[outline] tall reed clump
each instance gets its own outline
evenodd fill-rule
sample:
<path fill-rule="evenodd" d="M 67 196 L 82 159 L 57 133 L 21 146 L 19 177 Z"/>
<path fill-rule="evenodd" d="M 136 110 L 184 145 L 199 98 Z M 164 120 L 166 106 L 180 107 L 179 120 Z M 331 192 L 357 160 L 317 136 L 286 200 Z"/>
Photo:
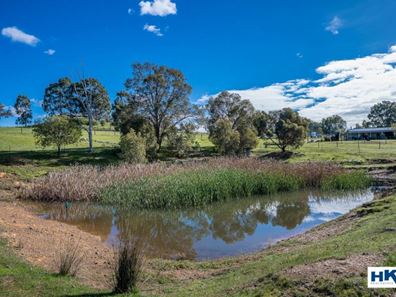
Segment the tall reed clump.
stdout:
<path fill-rule="evenodd" d="M 64 246 L 58 255 L 56 264 L 57 266 L 58 274 L 62 276 L 70 275 L 71 276 L 75 276 L 80 269 L 81 265 L 83 261 L 83 254 L 81 250 L 80 246 L 78 242 L 74 242 L 70 240 L 70 241 L 66 242 Z"/>
<path fill-rule="evenodd" d="M 357 171 L 353 172 L 346 172 L 324 178 L 321 188 L 326 191 L 333 190 L 355 190 L 365 188 L 369 186 L 372 182 L 371 178 L 362 171 Z"/>
<path fill-rule="evenodd" d="M 344 190 L 361 188 L 367 186 L 368 180 L 363 172 L 348 171 L 337 165 L 321 162 L 312 162 L 291 164 L 275 161 L 267 161 L 251 158 L 244 159 L 230 158 L 219 158 L 196 162 L 191 162 L 184 164 L 167 164 L 163 163 L 142 165 L 135 165 L 127 164 L 107 167 L 79 166 L 72 167 L 64 171 L 51 173 L 47 176 L 35 181 L 32 186 L 24 190 L 21 194 L 22 198 L 45 201 L 94 201 L 145 208 L 170 208 L 202 205 L 217 201 L 254 195 L 261 195 L 274 193 L 282 191 L 291 191 L 306 188 L 318 188 Z"/>
<path fill-rule="evenodd" d="M 303 181 L 300 177 L 292 175 L 287 175 L 279 173 L 251 172 L 241 169 L 216 169 L 212 170 L 202 169 L 188 172 L 178 173 L 166 176 L 143 178 L 135 181 L 122 184 L 116 184 L 104 189 L 101 195 L 101 200 L 105 203 L 116 203 L 131 207 L 146 208 L 168 208 L 191 207 L 209 204 L 217 201 L 221 201 L 233 198 L 276 193 L 276 192 L 298 190 L 303 186 Z"/>
<path fill-rule="evenodd" d="M 103 189 L 100 195 L 102 202 L 110 204 L 121 204 L 125 206 L 139 208 L 155 208 L 159 209 L 203 206 L 218 201 L 252 196 L 273 194 L 279 192 L 294 191 L 305 188 L 319 188 L 343 190 L 362 188 L 366 186 L 368 180 L 361 172 L 345 172 L 338 175 L 324 175 L 320 173 L 322 179 L 313 181 L 310 175 L 304 175 L 298 171 L 293 172 L 275 171 L 270 172 L 262 171 L 249 171 L 245 169 L 232 168 L 218 169 L 202 169 L 172 174 L 167 176 L 141 178 L 131 182 L 116 184 Z"/>
<path fill-rule="evenodd" d="M 142 269 L 143 257 L 141 244 L 136 240 L 128 240 L 121 243 L 120 244 L 116 253 L 116 257 L 114 273 L 114 292 L 118 294 L 131 293 L 137 292 L 137 283 Z"/>

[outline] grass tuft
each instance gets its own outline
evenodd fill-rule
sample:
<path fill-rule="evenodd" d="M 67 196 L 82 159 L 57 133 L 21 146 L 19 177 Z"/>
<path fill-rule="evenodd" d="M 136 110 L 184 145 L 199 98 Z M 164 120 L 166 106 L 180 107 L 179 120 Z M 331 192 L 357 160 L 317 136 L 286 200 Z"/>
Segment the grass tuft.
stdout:
<path fill-rule="evenodd" d="M 83 255 L 79 243 L 74 242 L 72 241 L 68 241 L 60 252 L 58 256 L 57 267 L 58 265 L 58 274 L 62 276 L 75 276 L 78 272 L 80 270 L 83 259 Z"/>
<path fill-rule="evenodd" d="M 142 269 L 143 257 L 141 245 L 138 241 L 134 240 L 129 240 L 119 244 L 118 252 L 116 254 L 116 264 L 114 274 L 114 292 L 122 294 L 125 293 L 137 293 L 137 283 Z"/>

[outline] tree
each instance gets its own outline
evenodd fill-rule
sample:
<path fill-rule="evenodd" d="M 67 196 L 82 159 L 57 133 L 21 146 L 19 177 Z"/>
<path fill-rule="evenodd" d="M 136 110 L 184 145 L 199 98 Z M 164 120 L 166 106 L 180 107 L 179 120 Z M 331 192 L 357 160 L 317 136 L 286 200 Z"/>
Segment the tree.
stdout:
<path fill-rule="evenodd" d="M 86 78 L 88 79 L 83 79 L 76 83 L 72 84 L 71 100 L 69 101 L 68 108 L 70 114 L 75 117 L 83 117 L 88 119 L 88 124 L 89 152 L 93 152 L 93 143 L 92 130 L 95 121 L 99 121 L 103 119 L 107 119 L 110 109 L 110 100 L 107 91 L 99 81 L 94 78 Z"/>
<path fill-rule="evenodd" d="M 240 145 L 240 135 L 238 131 L 232 129 L 232 123 L 227 119 L 219 119 L 211 126 L 209 138 L 210 140 L 215 146 L 220 154 L 225 155 L 234 155 L 238 153 Z"/>
<path fill-rule="evenodd" d="M 195 125 L 191 124 L 184 124 L 178 129 L 174 129 L 167 134 L 168 145 L 171 150 L 175 152 L 177 157 L 182 158 L 187 156 L 188 152 L 192 150 L 195 139 L 194 129 L 196 129 Z"/>
<path fill-rule="evenodd" d="M 33 133 L 37 144 L 44 147 L 55 146 L 57 149 L 58 158 L 60 155 L 62 145 L 63 146 L 73 144 L 79 141 L 82 135 L 80 126 L 77 121 L 70 118 L 66 116 L 51 116 L 45 118 L 43 122 L 36 125 L 33 129 Z"/>
<path fill-rule="evenodd" d="M 0 118 L 5 117 L 10 117 L 12 114 L 10 110 L 7 110 L 4 104 L 0 103 Z"/>
<path fill-rule="evenodd" d="M 71 100 L 72 84 L 71 80 L 67 77 L 65 77 L 60 79 L 56 82 L 51 84 L 46 88 L 43 100 L 43 104 L 42 106 L 44 111 L 50 115 L 66 115 L 70 112 L 70 107 L 73 105 Z"/>
<path fill-rule="evenodd" d="M 308 123 L 308 131 L 311 137 L 315 134 L 317 135 L 317 136 L 322 134 L 323 132 L 322 128 L 322 124 L 319 122 L 317 122 L 307 119 Z"/>
<path fill-rule="evenodd" d="M 262 111 L 257 111 L 254 115 L 254 123 L 253 121 L 254 126 L 256 129 L 259 137 L 261 138 L 265 138 L 267 135 L 268 130 L 270 129 L 271 123 L 271 117 L 266 112 Z"/>
<path fill-rule="evenodd" d="M 370 121 L 371 126 L 378 127 L 392 127 L 396 122 L 396 102 L 387 101 L 383 101 L 377 104 L 376 104 L 370 109 L 370 113 L 368 114 L 368 118 Z"/>
<path fill-rule="evenodd" d="M 300 116 L 297 112 L 289 108 L 285 108 L 279 111 L 270 112 L 271 121 L 273 124 L 270 130 L 269 129 L 267 134 L 271 141 L 283 151 L 281 152 L 285 152 L 287 147 L 297 148 L 303 145 L 305 141 L 308 127 L 308 121 L 304 118 Z"/>
<path fill-rule="evenodd" d="M 16 100 L 14 107 L 17 115 L 19 116 L 16 120 L 16 124 L 18 125 L 25 126 L 25 127 L 32 123 L 32 115 L 31 104 L 30 100 L 27 96 L 21 95 L 19 95 Z M 22 132 L 22 126 L 21 128 L 21 134 Z"/>
<path fill-rule="evenodd" d="M 239 131 L 240 134 L 239 153 L 249 153 L 251 149 L 255 148 L 257 146 L 258 142 L 257 137 L 257 133 L 254 129 L 250 128 L 244 128 Z"/>
<path fill-rule="evenodd" d="M 112 109 L 112 118 L 114 127 L 124 135 L 130 132 L 131 129 L 138 133 L 144 134 L 143 131 L 145 125 L 150 125 L 150 122 L 146 118 L 141 115 L 137 113 L 137 107 L 134 100 L 132 98 L 127 92 L 119 92 L 113 104 Z"/>
<path fill-rule="evenodd" d="M 257 138 L 254 126 L 254 119 L 255 111 L 253 106 L 249 100 L 242 100 L 239 94 L 223 92 L 214 98 L 210 98 L 206 107 L 207 113 L 207 124 L 209 132 L 209 137 L 221 154 L 241 154 L 257 146 Z"/>
<path fill-rule="evenodd" d="M 346 122 L 341 116 L 337 115 L 335 115 L 322 119 L 322 129 L 324 134 L 326 135 L 335 136 L 339 139 L 340 135 L 346 130 Z"/>
<path fill-rule="evenodd" d="M 372 123 L 369 121 L 363 120 L 362 125 L 363 128 L 371 128 L 372 127 Z"/>
<path fill-rule="evenodd" d="M 189 101 L 189 96 L 192 90 L 191 86 L 187 83 L 183 73 L 178 70 L 146 63 L 147 64 L 137 64 L 133 65 L 133 77 L 129 79 L 125 82 L 126 92 L 128 95 L 129 104 L 133 107 L 134 112 L 133 117 L 142 118 L 152 126 L 157 144 L 156 151 L 160 150 L 164 139 L 171 130 L 188 120 L 192 120 L 197 114 L 197 109 Z"/>
<path fill-rule="evenodd" d="M 130 163 L 144 163 L 146 160 L 146 142 L 144 138 L 137 134 L 132 129 L 130 132 L 122 136 L 121 135 L 120 147 L 121 151 L 121 155 L 123 159 Z"/>

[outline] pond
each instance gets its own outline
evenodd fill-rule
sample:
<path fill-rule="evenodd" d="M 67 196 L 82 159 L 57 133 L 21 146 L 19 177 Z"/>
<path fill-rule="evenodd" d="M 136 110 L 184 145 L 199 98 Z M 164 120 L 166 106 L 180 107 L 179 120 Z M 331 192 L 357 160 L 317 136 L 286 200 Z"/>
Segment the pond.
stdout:
<path fill-rule="evenodd" d="M 115 245 L 121 240 L 127 238 L 139 238 L 144 242 L 146 256 L 157 257 L 172 259 L 211 259 L 254 252 L 264 248 L 278 241 L 303 232 L 313 227 L 336 218 L 356 207 L 373 199 L 374 195 L 370 190 L 351 193 L 336 193 L 332 194 L 309 191 L 286 193 L 269 196 L 242 199 L 213 204 L 207 207 L 195 209 L 167 211 L 153 210 L 130 210 L 84 203 L 73 203 L 66 208 L 66 204 L 39 204 L 39 215 L 47 219 L 56 220 L 76 226 L 82 230 L 98 236 L 109 245 Z"/>

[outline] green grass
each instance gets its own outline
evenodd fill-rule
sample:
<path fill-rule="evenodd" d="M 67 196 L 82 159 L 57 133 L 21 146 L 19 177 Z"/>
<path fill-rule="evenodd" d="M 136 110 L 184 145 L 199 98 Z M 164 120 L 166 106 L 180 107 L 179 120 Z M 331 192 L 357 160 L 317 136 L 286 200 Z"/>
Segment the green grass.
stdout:
<path fill-rule="evenodd" d="M 330 142 L 308 143 L 304 144 L 301 148 L 292 150 L 295 154 L 290 161 L 293 162 L 298 162 L 310 160 L 313 161 L 332 161 L 347 165 L 371 164 L 372 163 L 385 162 L 396 163 L 396 140 L 374 140 L 372 141 L 350 141 Z M 277 151 L 279 150 L 268 142 L 260 141 L 258 147 L 253 151 L 255 155 L 259 155 L 260 156 Z"/>
<path fill-rule="evenodd" d="M 0 296 L 5 297 L 23 297 L 27 296 L 31 297 L 62 296 L 77 296 L 85 294 L 94 296 L 94 290 L 83 286 L 74 279 L 69 277 L 62 277 L 47 273 L 38 268 L 34 268 L 16 256 L 7 248 L 4 240 L 0 240 Z"/>
<path fill-rule="evenodd" d="M 88 144 L 86 132 L 84 132 L 82 140 L 78 144 L 68 146 L 63 149 L 61 158 L 58 157 L 54 148 L 49 147 L 44 149 L 36 145 L 31 128 L 23 128 L 21 134 L 21 129 L 17 127 L 0 127 L 0 171 L 13 174 L 23 179 L 31 179 L 35 177 L 41 176 L 53 170 L 58 170 L 74 164 L 93 164 L 104 165 L 119 162 L 117 155 L 117 147 L 119 140 L 119 133 L 110 131 L 97 131 L 93 136 L 95 149 L 93 154 L 87 154 L 87 148 Z"/>
<path fill-rule="evenodd" d="M 199 170 L 177 173 L 164 176 L 146 177 L 124 183 L 114 183 L 109 187 L 102 189 L 99 195 L 100 201 L 109 204 L 119 204 L 130 207 L 163 209 L 200 206 L 209 204 L 214 202 L 253 196 L 273 194 L 278 192 L 293 191 L 311 187 L 306 177 L 296 172 L 271 172 L 232 168 L 217 169 Z M 323 180 L 316 181 L 317 185 L 326 190 L 346 190 L 367 188 L 370 184 L 370 178 L 362 172 L 358 171 L 336 173 L 328 172 L 322 176 Z"/>
<path fill-rule="evenodd" d="M 380 160 L 387 160 L 390 162 L 396 162 L 396 140 L 376 140 L 374 141 L 349 141 L 331 142 L 307 143 L 299 149 L 293 151 L 298 154 L 292 158 L 292 161 L 319 160 L 323 160 L 332 161 L 349 164 L 366 164 Z M 38 152 L 49 151 L 53 151 L 53 147 L 44 149 L 35 145 L 31 128 L 23 128 L 22 135 L 19 127 L 0 127 L 0 152 L 20 152 L 33 151 Z M 94 146 L 98 148 L 110 147 L 114 147 L 118 145 L 120 136 L 118 132 L 110 131 L 97 131 L 94 135 Z M 277 151 L 279 150 L 268 141 L 260 141 L 258 147 L 253 151 L 255 155 L 262 155 Z M 208 138 L 208 135 L 204 133 L 197 133 L 196 140 L 204 150 L 209 150 L 213 149 L 213 145 Z M 84 132 L 83 138 L 84 140 L 76 145 L 67 146 L 68 149 L 86 148 L 88 144 L 86 132 Z"/>
<path fill-rule="evenodd" d="M 87 136 L 85 132 L 82 141 L 75 145 L 67 146 L 58 160 L 55 150 L 51 148 L 41 148 L 35 144 L 31 128 L 23 128 L 21 133 L 20 127 L 0 127 L 0 171 L 13 173 L 24 179 L 28 179 L 45 174 L 50 171 L 75 163 L 90 164 L 106 164 L 119 162 L 117 155 L 117 148 L 120 136 L 116 131 L 97 131 L 94 135 L 94 146 L 96 151 L 94 155 L 87 154 L 86 149 L 88 145 Z M 333 142 L 307 143 L 302 147 L 292 151 L 296 153 L 287 161 L 292 162 L 301 162 L 309 160 L 324 161 L 333 161 L 345 165 L 367 165 L 385 162 L 396 163 L 396 140 L 382 141 L 379 149 L 379 141 L 361 142 L 352 141 Z M 200 155 L 210 156 L 215 154 L 214 147 L 205 133 L 197 133 L 196 139 L 200 146 Z M 260 141 L 258 147 L 252 152 L 257 156 L 262 156 L 279 150 L 269 142 Z M 168 160 L 175 160 L 166 152 L 166 147 L 159 157 Z"/>
<path fill-rule="evenodd" d="M 0 152 L 7 152 L 30 151 L 50 151 L 55 149 L 50 147 L 43 149 L 42 147 L 35 145 L 34 137 L 32 132 L 32 128 L 23 128 L 21 134 L 21 129 L 17 127 L 0 127 L 0 139 L 2 140 L 0 143 Z M 117 146 L 120 140 L 120 136 L 118 132 L 108 131 L 96 131 L 93 136 L 94 143 L 94 147 L 112 147 Z M 88 136 L 85 130 L 83 130 L 83 135 L 81 141 L 76 144 L 67 146 L 65 147 L 70 149 L 80 148 L 86 148 L 88 145 Z"/>
<path fill-rule="evenodd" d="M 7 152 L 0 152 L 0 172 L 4 172 L 15 175 L 19 178 L 26 180 L 42 176 L 51 171 L 63 169 L 71 165 L 79 164 L 92 165 L 108 165 L 120 162 L 118 155 L 118 150 L 113 148 L 95 148 L 94 153 L 88 153 L 85 148 L 79 148 L 75 149 L 65 149 L 62 153 L 61 159 L 58 157 L 55 151 L 18 151 L 9 153 Z"/>
<path fill-rule="evenodd" d="M 32 128 L 23 128 L 21 134 L 21 129 L 18 127 L 0 127 L 0 139 L 2 140 L 0 143 L 0 152 L 7 152 L 30 151 L 52 151 L 55 149 L 50 147 L 44 149 L 41 147 L 36 145 L 32 131 Z M 93 137 L 94 143 L 94 147 L 100 148 L 109 147 L 113 147 L 118 145 L 120 136 L 118 132 L 112 131 L 95 131 Z M 88 145 L 88 138 L 87 134 L 84 129 L 82 138 L 80 142 L 74 145 L 65 146 L 67 148 L 71 149 L 80 148 L 86 148 Z"/>

